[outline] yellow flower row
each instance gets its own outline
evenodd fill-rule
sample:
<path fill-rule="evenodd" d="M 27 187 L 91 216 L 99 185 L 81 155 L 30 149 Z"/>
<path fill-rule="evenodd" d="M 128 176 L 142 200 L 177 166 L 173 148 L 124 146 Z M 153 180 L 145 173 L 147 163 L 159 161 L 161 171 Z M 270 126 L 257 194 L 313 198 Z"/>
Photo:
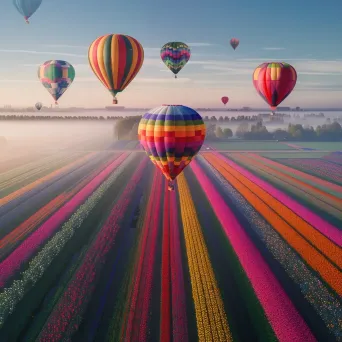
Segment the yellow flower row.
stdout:
<path fill-rule="evenodd" d="M 183 174 L 178 176 L 178 185 L 181 208 L 181 213 L 185 238 L 186 248 L 190 274 L 192 290 L 195 307 L 199 341 L 206 341 L 225 342 L 232 341 L 232 337 L 225 312 L 223 303 L 211 264 L 199 221 L 197 215 L 196 211 L 187 183 Z"/>

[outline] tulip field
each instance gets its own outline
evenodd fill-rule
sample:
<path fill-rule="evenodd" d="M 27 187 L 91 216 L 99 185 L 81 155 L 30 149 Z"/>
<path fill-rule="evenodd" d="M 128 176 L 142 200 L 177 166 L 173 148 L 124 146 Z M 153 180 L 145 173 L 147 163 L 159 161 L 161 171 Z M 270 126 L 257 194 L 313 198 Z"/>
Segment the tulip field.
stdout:
<path fill-rule="evenodd" d="M 237 341 L 326 342 L 342 340 L 342 153 L 332 153 L 305 158 L 310 152 L 303 152 L 303 157 L 277 157 L 277 151 L 270 151 L 271 158 L 254 150 L 218 152 L 212 149 L 200 153 L 177 179 L 174 191 L 168 191 L 167 182 L 135 142 L 114 143 L 108 150 L 86 151 L 66 151 L 37 155 L 0 164 L 0 342 L 33 341 L 49 342 L 58 341 L 221 342 Z M 278 144 L 280 149 L 286 149 L 286 145 Z"/>

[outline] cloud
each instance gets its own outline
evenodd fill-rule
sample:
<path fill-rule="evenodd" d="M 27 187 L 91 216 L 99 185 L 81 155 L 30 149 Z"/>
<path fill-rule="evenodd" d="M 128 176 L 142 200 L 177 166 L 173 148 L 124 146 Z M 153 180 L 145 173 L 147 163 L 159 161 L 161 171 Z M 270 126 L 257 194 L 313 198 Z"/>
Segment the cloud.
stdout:
<path fill-rule="evenodd" d="M 188 43 L 186 44 L 190 47 L 207 47 L 212 46 L 217 44 L 207 43 Z"/>
<path fill-rule="evenodd" d="M 173 82 L 174 78 L 173 78 L 167 77 L 169 78 L 137 78 L 133 81 L 136 83 L 168 83 Z M 192 81 L 190 78 L 178 78 L 177 81 L 179 83 L 186 83 Z"/>
<path fill-rule="evenodd" d="M 90 47 L 88 46 L 72 45 L 56 44 L 50 44 L 52 45 L 48 44 L 50 45 L 43 45 L 43 46 L 51 48 L 74 48 L 87 49 Z"/>
<path fill-rule="evenodd" d="M 3 83 L 39 83 L 39 80 L 27 79 L 0 79 L 0 82 Z"/>
<path fill-rule="evenodd" d="M 61 56 L 78 57 L 83 58 L 85 58 L 88 57 L 84 54 L 76 54 L 60 52 L 50 52 L 44 51 L 26 50 L 16 50 L 0 49 L 0 52 L 7 53 L 18 53 L 29 54 L 42 55 Z"/>
<path fill-rule="evenodd" d="M 263 50 L 273 51 L 284 50 L 286 49 L 283 47 L 264 47 Z"/>

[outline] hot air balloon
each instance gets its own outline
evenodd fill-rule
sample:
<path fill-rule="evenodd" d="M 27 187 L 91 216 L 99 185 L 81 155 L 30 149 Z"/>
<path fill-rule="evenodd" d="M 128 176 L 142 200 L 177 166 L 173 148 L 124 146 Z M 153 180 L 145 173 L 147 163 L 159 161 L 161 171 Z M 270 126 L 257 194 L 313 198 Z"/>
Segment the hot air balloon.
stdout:
<path fill-rule="evenodd" d="M 296 71 L 290 64 L 281 62 L 271 62 L 267 63 L 264 63 L 258 66 L 255 70 L 253 74 L 253 83 L 260 96 L 268 103 L 273 112 L 279 104 L 286 98 L 288 97 L 296 85 L 297 75 Z"/>
<path fill-rule="evenodd" d="M 229 99 L 227 96 L 225 96 L 221 98 L 222 103 L 225 105 L 228 103 Z"/>
<path fill-rule="evenodd" d="M 75 77 L 75 71 L 72 65 L 65 61 L 59 60 L 49 60 L 44 63 L 39 67 L 38 72 L 38 76 L 41 81 L 43 85 L 52 96 L 55 101 L 56 106 L 57 104 L 57 100 L 61 97 L 71 84 Z"/>
<path fill-rule="evenodd" d="M 39 111 L 40 111 L 43 105 L 41 104 L 43 103 L 38 102 L 35 104 L 35 108 Z"/>
<path fill-rule="evenodd" d="M 179 72 L 186 64 L 190 60 L 191 52 L 189 48 L 185 43 L 179 42 L 169 42 L 163 46 L 160 52 L 161 58 L 166 66 L 175 74 L 176 79 Z"/>
<path fill-rule="evenodd" d="M 239 40 L 236 38 L 232 38 L 230 41 L 230 45 L 232 46 L 234 50 L 238 47 L 239 43 Z"/>
<path fill-rule="evenodd" d="M 109 91 L 113 97 L 113 104 L 117 104 L 116 95 L 124 90 L 136 76 L 142 66 L 144 59 L 144 51 L 142 45 L 135 39 L 129 36 L 120 34 L 108 34 L 98 38 L 89 46 L 88 57 L 90 65 L 94 73 L 101 82 Z"/>
<path fill-rule="evenodd" d="M 29 23 L 28 19 L 35 13 L 40 6 L 42 2 L 42 0 L 13 0 L 13 3 L 16 8 L 18 11 L 24 18 L 27 24 L 28 23 Z"/>
<path fill-rule="evenodd" d="M 188 107 L 180 105 L 163 105 L 151 110 L 142 117 L 138 127 L 138 136 L 141 144 L 147 154 L 151 160 L 161 171 L 169 182 L 169 191 L 174 189 L 173 181 L 191 161 L 200 149 L 205 138 L 206 128 L 201 116 L 194 110 Z"/>

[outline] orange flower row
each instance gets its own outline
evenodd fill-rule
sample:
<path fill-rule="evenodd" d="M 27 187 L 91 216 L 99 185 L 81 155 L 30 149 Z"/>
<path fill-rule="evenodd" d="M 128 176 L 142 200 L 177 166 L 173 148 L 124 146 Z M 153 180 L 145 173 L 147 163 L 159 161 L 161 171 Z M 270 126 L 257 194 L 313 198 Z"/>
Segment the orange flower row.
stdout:
<path fill-rule="evenodd" d="M 342 294 L 342 274 L 338 268 L 312 245 L 313 244 L 338 265 L 340 265 L 342 260 L 342 251 L 328 239 L 310 226 L 302 219 L 296 215 L 289 209 L 266 192 L 261 188 L 246 177 L 242 175 L 229 165 L 213 155 L 205 155 L 204 158 L 208 161 L 238 190 L 250 203 L 297 252 L 313 269 L 317 271 L 326 282 L 341 296 Z"/>

